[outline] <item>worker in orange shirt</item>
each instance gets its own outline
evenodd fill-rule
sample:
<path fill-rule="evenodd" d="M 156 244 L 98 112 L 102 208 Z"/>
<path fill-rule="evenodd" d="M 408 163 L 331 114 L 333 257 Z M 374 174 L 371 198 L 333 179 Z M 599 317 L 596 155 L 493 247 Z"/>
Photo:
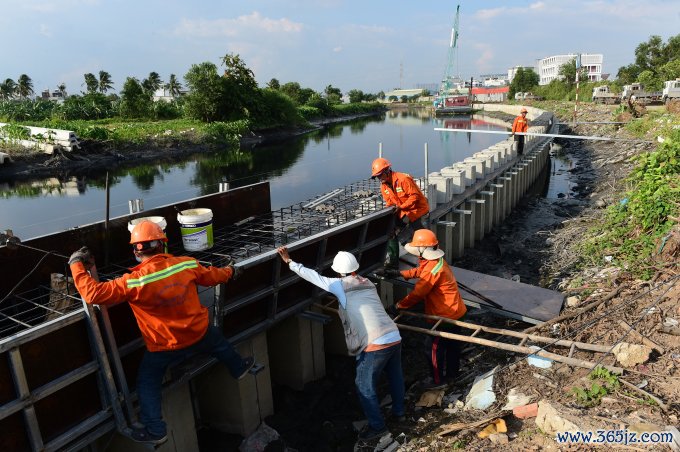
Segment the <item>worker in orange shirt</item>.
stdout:
<path fill-rule="evenodd" d="M 135 257 L 141 263 L 119 278 L 104 282 L 97 282 L 88 272 L 94 265 L 94 258 L 85 246 L 71 255 L 69 263 L 76 288 L 87 303 L 107 305 L 127 301 L 135 316 L 147 349 L 140 364 L 137 380 L 137 393 L 139 400 L 141 428 L 133 428 L 132 439 L 138 442 L 158 445 L 167 441 L 167 428 L 161 414 L 161 386 L 163 377 L 169 365 L 178 363 L 198 354 L 209 354 L 225 364 L 233 378 L 242 379 L 253 366 L 255 360 L 251 357 L 244 359 L 238 354 L 216 326 L 209 326 L 208 309 L 200 304 L 196 285 L 211 286 L 226 282 L 236 277 L 240 271 L 231 262 L 226 268 L 202 267 L 195 258 L 177 257 L 164 253 L 164 244 L 167 238 L 161 227 L 151 221 L 141 221 L 131 231 L 131 242 Z"/>
<path fill-rule="evenodd" d="M 512 136 L 517 143 L 517 149 L 518 155 L 522 155 L 524 149 L 525 135 L 515 135 L 517 132 L 522 133 L 527 133 L 529 125 L 526 117 L 527 113 L 527 109 L 524 107 L 522 107 L 518 116 L 514 119 L 512 127 Z"/>
<path fill-rule="evenodd" d="M 381 194 L 387 206 L 396 206 L 397 225 L 388 244 L 388 258 L 385 263 L 386 267 L 394 268 L 398 267 L 399 249 L 399 243 L 405 244 L 410 240 L 415 230 L 423 228 L 423 217 L 429 213 L 429 203 L 411 176 L 407 174 L 392 171 L 391 164 L 386 158 L 376 158 L 372 164 L 372 177 L 381 180 Z"/>
<path fill-rule="evenodd" d="M 393 306 L 398 309 L 407 309 L 424 300 L 424 310 L 425 314 L 457 320 L 463 317 L 467 310 L 460 294 L 456 280 L 450 267 L 444 258 L 444 251 L 438 248 L 438 241 L 434 232 L 428 229 L 420 229 L 415 232 L 412 241 L 405 246 L 406 250 L 411 254 L 418 256 L 419 262 L 418 267 L 408 270 L 399 271 L 388 269 L 384 270 L 384 275 L 395 277 L 402 276 L 405 280 L 418 278 L 414 288 L 409 294 Z M 432 377 L 431 387 L 439 387 L 454 380 L 458 375 L 460 363 L 460 345 L 457 341 L 436 336 L 427 335 L 426 351 Z M 438 330 L 458 334 L 461 328 L 449 323 L 443 322 Z"/>

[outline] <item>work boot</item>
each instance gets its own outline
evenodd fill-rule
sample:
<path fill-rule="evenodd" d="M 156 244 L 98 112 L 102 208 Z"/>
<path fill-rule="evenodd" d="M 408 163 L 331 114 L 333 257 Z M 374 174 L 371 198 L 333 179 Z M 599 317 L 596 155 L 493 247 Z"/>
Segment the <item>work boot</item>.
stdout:
<path fill-rule="evenodd" d="M 145 426 L 140 428 L 133 428 L 131 435 L 132 438 L 135 442 L 149 444 L 155 446 L 165 443 L 168 439 L 167 434 L 161 435 L 156 435 L 149 432 Z"/>

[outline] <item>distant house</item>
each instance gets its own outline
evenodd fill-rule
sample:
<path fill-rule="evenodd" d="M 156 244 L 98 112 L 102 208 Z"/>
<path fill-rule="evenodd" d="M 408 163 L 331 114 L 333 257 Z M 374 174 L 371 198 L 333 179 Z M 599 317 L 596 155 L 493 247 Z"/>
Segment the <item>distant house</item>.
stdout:
<path fill-rule="evenodd" d="M 505 86 L 501 87 L 478 87 L 472 88 L 472 95 L 475 102 L 485 103 L 490 102 L 505 102 L 508 98 L 509 86 Z"/>
<path fill-rule="evenodd" d="M 179 97 L 181 97 L 187 94 L 189 90 L 180 90 L 179 95 L 173 95 L 167 87 L 162 87 L 154 92 L 152 99 L 155 102 L 161 101 L 170 102 Z"/>
<path fill-rule="evenodd" d="M 65 98 L 64 93 L 60 92 L 62 91 L 56 90 L 51 91 L 48 89 L 42 91 L 40 97 L 39 95 L 39 99 L 46 100 L 54 101 L 58 103 L 63 103 Z"/>
<path fill-rule="evenodd" d="M 557 55 L 551 56 L 538 60 L 538 74 L 540 78 L 539 85 L 547 85 L 552 81 L 560 78 L 559 73 L 560 67 L 576 58 L 579 54 L 569 53 L 571 54 Z M 584 53 L 580 55 L 580 61 L 581 67 L 587 71 L 587 75 L 588 81 L 602 81 L 603 54 L 590 54 Z"/>
<path fill-rule="evenodd" d="M 484 74 L 480 75 L 480 79 L 482 79 L 482 86 L 487 87 L 500 87 L 505 86 L 509 84 L 508 75 L 503 73 L 498 74 Z"/>

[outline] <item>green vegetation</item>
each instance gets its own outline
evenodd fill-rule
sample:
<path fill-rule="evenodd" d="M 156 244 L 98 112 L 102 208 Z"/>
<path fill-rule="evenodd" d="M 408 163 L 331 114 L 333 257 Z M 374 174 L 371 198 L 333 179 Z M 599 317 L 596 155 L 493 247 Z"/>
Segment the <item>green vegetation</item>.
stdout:
<path fill-rule="evenodd" d="M 626 267 L 635 275 L 647 279 L 654 274 L 654 259 L 664 238 L 674 224 L 673 218 L 680 216 L 680 132 L 677 116 L 673 122 L 671 115 L 651 115 L 648 119 L 633 121 L 628 127 L 634 132 L 641 135 L 652 130 L 657 133 L 663 133 L 667 135 L 653 152 L 641 154 L 635 158 L 637 165 L 626 181 L 629 188 L 621 200 L 608 208 L 604 220 L 590 231 L 590 236 L 583 244 L 583 258 L 585 264 L 600 264 L 605 256 L 612 256 L 615 262 Z"/>
<path fill-rule="evenodd" d="M 531 69 L 525 69 L 519 66 L 510 86 L 508 95 L 510 100 L 514 99 L 515 94 L 519 92 L 526 92 L 535 90 L 539 83 L 540 77 Z"/>
<path fill-rule="evenodd" d="M 104 141 L 108 139 L 118 145 L 157 142 L 213 142 L 234 145 L 242 135 L 249 131 L 306 125 L 308 120 L 376 112 L 384 108 L 374 101 L 385 94 L 368 94 L 358 90 L 349 90 L 350 104 L 342 104 L 342 90 L 329 84 L 321 94 L 296 82 L 282 84 L 274 78 L 264 88 L 259 88 L 253 73 L 238 54 L 227 54 L 221 59 L 222 71 L 215 64 L 208 62 L 193 65 L 185 76 L 188 93 L 182 92 L 182 85 L 173 73 L 165 84 L 157 72 L 150 72 L 148 77 L 140 81 L 133 77 L 127 77 L 118 95 L 106 93 L 114 87 L 111 75 L 105 71 L 83 74 L 85 93 L 67 96 L 64 83 L 57 87 L 64 101 L 59 103 L 43 99 L 28 100 L 33 91 L 32 79 L 24 74 L 15 82 L 9 78 L 0 84 L 0 121 L 26 125 L 73 130 L 81 138 Z M 154 101 L 154 94 L 163 87 L 166 99 Z"/>
<path fill-rule="evenodd" d="M 619 388 L 620 383 L 617 375 L 613 374 L 604 367 L 598 367 L 589 374 L 589 379 L 593 381 L 591 385 L 584 388 L 574 387 L 570 390 L 576 398 L 578 404 L 584 407 L 590 407 L 598 405 L 603 397 Z"/>
<path fill-rule="evenodd" d="M 665 45 L 660 37 L 655 35 L 650 37 L 649 40 L 638 45 L 635 50 L 635 62 L 627 66 L 619 68 L 617 75 L 620 85 L 629 84 L 638 80 L 650 89 L 661 89 L 663 80 L 670 80 L 680 77 L 680 34 L 669 38 Z"/>

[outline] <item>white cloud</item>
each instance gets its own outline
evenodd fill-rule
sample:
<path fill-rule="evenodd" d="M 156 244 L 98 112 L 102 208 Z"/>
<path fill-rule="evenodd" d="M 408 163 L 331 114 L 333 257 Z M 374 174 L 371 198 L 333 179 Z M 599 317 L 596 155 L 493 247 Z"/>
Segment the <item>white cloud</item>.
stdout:
<path fill-rule="evenodd" d="M 532 10 L 544 10 L 546 5 L 545 4 L 544 2 L 537 2 L 532 4 L 528 7 Z"/>
<path fill-rule="evenodd" d="M 478 56 L 478 57 L 475 61 L 476 69 L 481 73 L 489 72 L 495 68 L 494 61 L 496 57 L 493 46 L 488 44 L 482 43 L 475 43 L 474 47 Z"/>
<path fill-rule="evenodd" d="M 180 36 L 195 37 L 215 37 L 224 36 L 233 37 L 250 32 L 283 33 L 298 33 L 302 31 L 303 25 L 285 18 L 279 19 L 273 19 L 264 17 L 256 11 L 251 14 L 240 16 L 234 19 L 196 20 L 186 19 L 182 19 L 180 23 L 175 29 L 175 34 Z"/>
<path fill-rule="evenodd" d="M 342 46 L 338 46 L 333 48 L 333 52 L 337 53 L 342 51 L 343 50 Z"/>
<path fill-rule="evenodd" d="M 41 24 L 39 28 L 39 33 L 44 36 L 48 37 L 52 37 L 52 32 L 50 28 L 46 25 L 45 24 Z"/>
<path fill-rule="evenodd" d="M 506 13 L 508 8 L 496 8 L 494 9 L 481 9 L 475 13 L 475 18 L 482 20 L 486 20 L 494 18 Z"/>

